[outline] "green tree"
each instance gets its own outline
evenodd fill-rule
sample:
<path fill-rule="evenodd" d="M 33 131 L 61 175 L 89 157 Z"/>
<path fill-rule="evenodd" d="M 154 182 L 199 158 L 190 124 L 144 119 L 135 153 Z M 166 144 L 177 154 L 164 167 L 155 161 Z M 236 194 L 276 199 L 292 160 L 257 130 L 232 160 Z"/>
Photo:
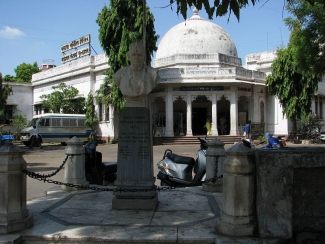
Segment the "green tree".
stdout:
<path fill-rule="evenodd" d="M 2 75 L 0 72 L 0 118 L 4 116 L 5 108 L 7 102 L 7 98 L 12 94 L 13 94 L 12 89 L 12 87 L 7 84 L 4 85 L 3 82 Z"/>
<path fill-rule="evenodd" d="M 90 91 L 89 93 L 85 104 L 86 109 L 85 118 L 86 116 L 85 122 L 92 130 L 92 137 L 91 139 L 95 141 L 96 139 L 97 141 L 97 136 L 95 131 L 95 127 L 98 123 L 99 121 L 97 116 L 96 113 L 93 98 L 93 96 Z"/>
<path fill-rule="evenodd" d="M 39 97 L 43 100 L 42 107 L 46 108 L 53 112 L 58 113 L 62 110 L 63 113 L 76 114 L 83 114 L 85 111 L 84 103 L 86 99 L 78 97 L 77 96 L 79 92 L 78 89 L 75 88 L 71 86 L 68 86 L 64 83 L 60 83 L 60 84 L 56 86 L 52 86 L 53 92 L 49 94 L 44 94 Z"/>
<path fill-rule="evenodd" d="M 106 73 L 105 82 L 97 92 L 97 97 L 98 101 L 103 103 L 107 106 L 112 103 L 118 110 L 124 107 L 125 101 L 120 91 L 113 81 L 113 77 L 116 71 L 121 68 L 129 65 L 127 53 L 130 45 L 133 41 L 140 40 L 143 38 L 143 0 L 111 0 L 109 7 L 105 6 L 99 14 L 96 21 L 99 26 L 99 39 L 102 47 L 109 59 L 108 61 L 110 68 Z M 154 17 L 147 6 L 145 15 L 146 25 L 146 46 L 146 62 L 149 66 L 150 64 L 153 52 L 157 50 L 156 43 L 159 37 L 156 33 L 154 27 Z"/>
<path fill-rule="evenodd" d="M 10 82 L 15 82 L 16 80 L 17 79 L 13 76 L 9 75 L 5 75 L 3 78 L 3 81 Z"/>
<path fill-rule="evenodd" d="M 178 14 L 180 13 L 185 20 L 187 17 L 187 9 L 195 6 L 200 9 L 204 8 L 210 19 L 215 15 L 216 17 L 221 16 L 228 14 L 229 18 L 232 12 L 236 17 L 239 22 L 240 18 L 240 10 L 250 4 L 254 5 L 261 1 L 259 0 L 213 0 L 215 1 L 207 0 L 170 0 L 170 6 L 172 7 L 173 4 L 176 3 L 176 13 Z M 305 0 L 303 1 L 312 4 L 310 5 L 320 4 L 324 7 L 325 5 L 324 0 Z M 285 1 L 290 4 L 296 0 L 285 0 L 284 3 L 285 6 Z M 272 1 L 263 1 L 261 2 L 268 3 L 266 2 L 272 3 Z M 272 0 L 277 1 L 279 0 Z"/>
<path fill-rule="evenodd" d="M 321 4 L 317 2 L 313 5 L 302 0 L 293 0 L 291 5 L 288 5 L 287 9 L 294 16 L 285 19 L 286 24 L 288 25 L 291 31 L 290 44 L 294 50 L 293 54 L 295 62 L 301 72 L 309 72 L 325 74 L 325 15 L 324 2 Z"/>
<path fill-rule="evenodd" d="M 21 130 L 27 126 L 28 122 L 28 121 L 25 115 L 19 114 L 17 115 L 16 115 L 14 119 L 11 119 L 11 125 L 16 127 L 16 135 L 18 135 L 21 131 Z"/>
<path fill-rule="evenodd" d="M 36 62 L 32 63 L 34 64 L 29 64 L 23 63 L 18 66 L 14 70 L 16 74 L 16 78 L 15 81 L 17 82 L 26 83 L 30 83 L 32 79 L 32 75 L 36 73 L 40 72 L 40 71 Z"/>
<path fill-rule="evenodd" d="M 321 81 L 321 76 L 311 72 L 300 73 L 299 69 L 295 63 L 294 58 L 295 50 L 291 48 L 290 43 L 287 49 L 279 49 L 277 52 L 277 57 L 272 64 L 272 74 L 266 77 L 266 82 L 270 94 L 275 96 L 278 98 L 283 110 L 283 115 L 284 115 L 293 122 L 293 131 L 297 131 L 297 119 L 307 118 L 311 111 L 311 103 L 318 88 L 318 82 Z"/>

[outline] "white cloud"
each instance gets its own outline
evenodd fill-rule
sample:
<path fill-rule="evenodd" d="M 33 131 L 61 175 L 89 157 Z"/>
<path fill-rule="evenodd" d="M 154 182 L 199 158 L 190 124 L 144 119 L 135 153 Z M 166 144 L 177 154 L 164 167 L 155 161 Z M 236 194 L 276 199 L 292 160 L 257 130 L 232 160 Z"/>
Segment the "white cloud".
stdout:
<path fill-rule="evenodd" d="M 6 26 L 2 29 L 0 29 L 0 37 L 9 38 L 15 38 L 20 37 L 25 35 L 26 34 L 18 29 L 14 28 L 10 28 L 9 26 Z"/>

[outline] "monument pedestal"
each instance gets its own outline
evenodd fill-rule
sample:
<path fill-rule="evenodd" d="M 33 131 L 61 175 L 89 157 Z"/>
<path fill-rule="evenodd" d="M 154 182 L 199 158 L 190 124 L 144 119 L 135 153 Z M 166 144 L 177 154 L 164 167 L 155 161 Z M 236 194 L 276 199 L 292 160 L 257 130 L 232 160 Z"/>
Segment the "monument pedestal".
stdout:
<path fill-rule="evenodd" d="M 152 198 L 118 198 L 115 196 L 112 200 L 112 209 L 117 210 L 155 210 L 158 204 L 158 198 L 157 194 Z"/>
<path fill-rule="evenodd" d="M 112 209 L 117 210 L 154 210 L 158 203 L 158 199 L 155 184 L 154 186 L 155 179 L 153 174 L 152 136 L 150 118 L 150 113 L 148 109 L 144 107 L 125 107 L 120 112 L 119 132 L 117 170 L 117 180 L 115 181 L 116 191 L 114 193 L 115 197 L 112 201 Z"/>

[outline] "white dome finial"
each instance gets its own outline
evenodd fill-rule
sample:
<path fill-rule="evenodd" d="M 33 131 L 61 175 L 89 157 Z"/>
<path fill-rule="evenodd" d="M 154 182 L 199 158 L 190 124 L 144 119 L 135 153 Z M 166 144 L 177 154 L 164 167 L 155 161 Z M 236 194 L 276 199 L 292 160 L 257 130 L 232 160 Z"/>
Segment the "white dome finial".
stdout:
<path fill-rule="evenodd" d="M 196 7 L 195 5 L 193 11 L 193 16 L 187 20 L 203 20 L 203 18 L 201 18 L 198 14 L 199 11 Z"/>
<path fill-rule="evenodd" d="M 199 10 L 195 7 L 197 6 L 194 6 L 193 13 L 193 15 L 198 15 Z"/>

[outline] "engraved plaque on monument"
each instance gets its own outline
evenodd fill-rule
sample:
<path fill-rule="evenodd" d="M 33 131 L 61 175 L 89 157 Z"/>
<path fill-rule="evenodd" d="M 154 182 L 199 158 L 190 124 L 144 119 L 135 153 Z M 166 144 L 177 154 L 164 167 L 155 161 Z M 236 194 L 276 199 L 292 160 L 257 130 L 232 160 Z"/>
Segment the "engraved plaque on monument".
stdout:
<path fill-rule="evenodd" d="M 154 209 L 158 202 L 154 184 L 155 180 L 153 173 L 152 134 L 151 136 L 150 121 L 150 114 L 148 109 L 144 107 L 125 107 L 120 112 L 119 134 L 118 145 L 117 181 L 116 179 L 115 183 L 117 191 L 113 192 L 115 196 L 112 203 L 113 209 Z M 135 191 L 128 191 L 132 189 Z"/>

